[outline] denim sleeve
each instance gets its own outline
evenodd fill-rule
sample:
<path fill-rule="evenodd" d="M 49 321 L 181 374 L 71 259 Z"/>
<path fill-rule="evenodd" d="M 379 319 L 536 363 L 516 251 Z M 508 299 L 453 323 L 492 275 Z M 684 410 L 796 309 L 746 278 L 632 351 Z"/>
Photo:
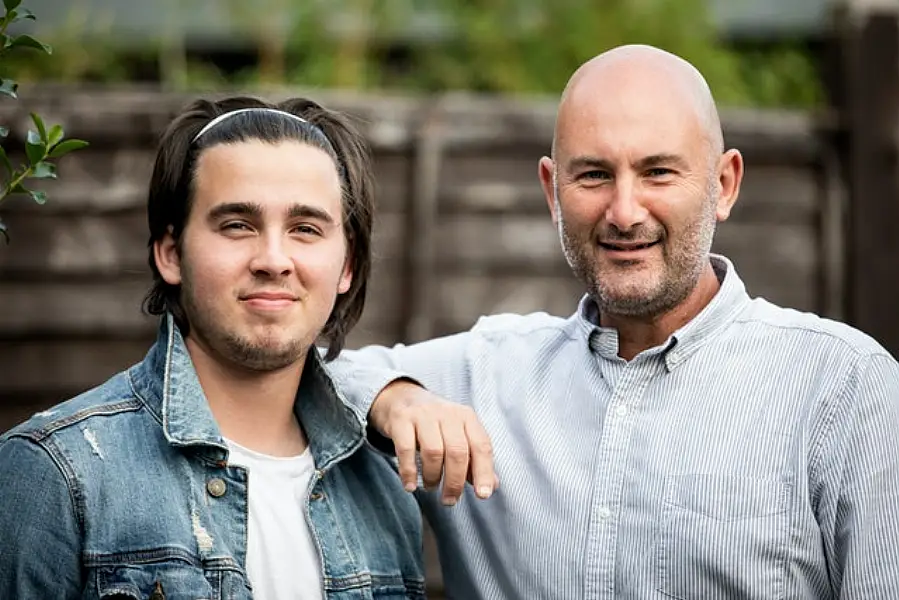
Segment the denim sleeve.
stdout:
<path fill-rule="evenodd" d="M 59 465 L 44 448 L 24 438 L 14 437 L 0 441 L 0 538 L 2 545 L 0 552 L 0 598 L 19 599 L 40 598 L 71 599 L 82 598 L 82 552 L 81 533 L 73 501 L 73 494 Z"/>
<path fill-rule="evenodd" d="M 899 446 L 899 364 L 887 354 L 877 354 L 863 358 L 846 383 L 843 396 L 836 401 L 816 460 L 820 467 L 822 493 L 817 505 L 834 596 L 844 599 L 888 598 L 899 589 Z"/>

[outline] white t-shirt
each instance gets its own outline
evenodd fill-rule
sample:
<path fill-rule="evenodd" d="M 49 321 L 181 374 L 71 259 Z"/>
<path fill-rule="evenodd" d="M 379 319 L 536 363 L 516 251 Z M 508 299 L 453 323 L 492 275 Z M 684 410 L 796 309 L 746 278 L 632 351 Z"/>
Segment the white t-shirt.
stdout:
<path fill-rule="evenodd" d="M 322 600 L 322 575 L 319 555 L 304 515 L 305 498 L 315 467 L 309 448 L 300 456 L 281 458 L 257 453 L 226 439 L 230 452 L 229 463 L 246 468 L 249 474 L 249 507 L 247 561 L 247 569 L 255 600 Z"/>

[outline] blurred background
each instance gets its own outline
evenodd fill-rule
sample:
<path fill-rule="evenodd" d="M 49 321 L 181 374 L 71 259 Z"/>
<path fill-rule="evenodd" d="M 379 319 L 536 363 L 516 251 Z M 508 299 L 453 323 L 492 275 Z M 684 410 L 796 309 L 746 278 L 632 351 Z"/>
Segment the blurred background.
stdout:
<path fill-rule="evenodd" d="M 587 58 L 621 43 L 650 43 L 684 56 L 705 74 L 722 108 L 727 144 L 742 149 L 748 165 L 742 197 L 730 220 L 720 228 L 714 248 L 734 259 L 752 295 L 853 323 L 899 354 L 899 293 L 894 279 L 899 249 L 899 9 L 893 0 L 393 0 L 23 0 L 37 20 L 10 24 L 9 33 L 29 33 L 54 47 L 51 56 L 27 49 L 0 58 L 0 76 L 19 81 L 19 99 L 0 99 L 0 123 L 12 130 L 3 145 L 16 163 L 34 111 L 91 145 L 59 160 L 59 178 L 34 185 L 50 197 L 45 206 L 17 196 L 0 202 L 0 218 L 9 227 L 10 244 L 0 244 L 0 431 L 40 409 L 93 386 L 141 358 L 155 337 L 155 322 L 139 312 L 148 283 L 145 195 L 158 134 L 178 109 L 198 94 L 252 93 L 273 99 L 302 94 L 355 116 L 374 147 L 379 187 L 375 269 L 365 315 L 349 344 L 410 342 L 470 327 L 479 315 L 501 311 L 571 314 L 582 291 L 565 263 L 536 178 L 537 159 L 549 152 L 556 100 L 571 72 Z M 439 572 L 432 567 L 433 588 L 440 590 Z"/>

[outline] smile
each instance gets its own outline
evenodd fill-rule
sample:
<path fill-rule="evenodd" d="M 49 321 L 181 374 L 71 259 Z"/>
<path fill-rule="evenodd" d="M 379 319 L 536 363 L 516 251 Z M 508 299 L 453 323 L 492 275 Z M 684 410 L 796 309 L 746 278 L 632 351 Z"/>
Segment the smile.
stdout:
<path fill-rule="evenodd" d="M 298 298 L 290 293 L 277 292 L 272 293 L 260 293 L 247 295 L 241 298 L 241 302 L 251 309 L 261 311 L 275 311 L 284 309 L 291 306 Z"/>
<path fill-rule="evenodd" d="M 655 241 L 653 242 L 618 242 L 612 243 L 600 242 L 599 245 L 606 250 L 616 252 L 633 252 L 647 249 L 657 245 L 660 241 Z"/>

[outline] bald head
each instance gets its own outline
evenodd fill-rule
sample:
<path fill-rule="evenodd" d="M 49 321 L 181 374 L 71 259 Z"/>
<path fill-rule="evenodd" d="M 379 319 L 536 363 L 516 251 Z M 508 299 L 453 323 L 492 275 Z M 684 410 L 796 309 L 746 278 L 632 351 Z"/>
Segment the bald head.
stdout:
<path fill-rule="evenodd" d="M 697 127 L 697 132 L 705 138 L 712 156 L 718 157 L 723 151 L 723 137 L 717 109 L 709 87 L 703 76 L 692 64 L 673 54 L 651 46 L 641 45 L 627 45 L 614 48 L 584 63 L 571 77 L 562 95 L 558 115 L 554 149 L 560 132 L 560 126 L 573 120 L 576 128 L 578 117 L 590 111 L 594 104 L 616 104 L 625 107 L 643 107 L 647 112 L 678 111 L 686 126 L 691 120 Z"/>

